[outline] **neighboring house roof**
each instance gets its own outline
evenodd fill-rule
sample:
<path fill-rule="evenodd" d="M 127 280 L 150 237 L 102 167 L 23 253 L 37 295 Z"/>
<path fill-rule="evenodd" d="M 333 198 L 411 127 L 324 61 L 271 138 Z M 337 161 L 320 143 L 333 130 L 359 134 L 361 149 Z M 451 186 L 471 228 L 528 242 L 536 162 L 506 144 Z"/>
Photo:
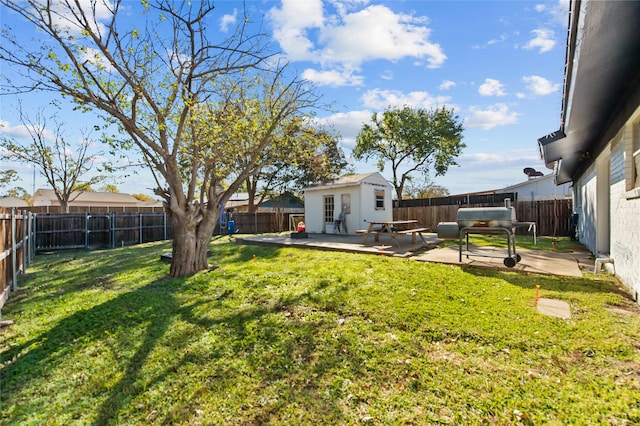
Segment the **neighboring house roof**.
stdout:
<path fill-rule="evenodd" d="M 249 194 L 246 192 L 239 192 L 231 195 L 229 199 L 225 204 L 225 209 L 235 209 L 249 205 Z M 257 204 L 259 201 L 259 197 L 255 196 L 254 199 L 254 204 Z"/>
<path fill-rule="evenodd" d="M 70 198 L 70 205 L 75 206 L 97 205 L 124 206 L 137 206 L 141 202 L 129 194 L 122 193 L 100 192 L 82 192 L 74 191 Z M 50 189 L 37 189 L 32 198 L 32 206 L 60 205 L 56 197 L 54 190 Z"/>
<path fill-rule="evenodd" d="M 261 203 L 260 202 L 259 208 L 276 208 L 295 209 L 304 208 L 304 203 L 297 197 L 292 194 L 286 193 L 275 197 L 272 199 L 268 199 Z"/>
<path fill-rule="evenodd" d="M 145 201 L 147 202 L 138 201 L 138 206 L 140 207 L 144 207 L 163 208 L 164 206 L 164 202 L 162 201 L 155 200 L 153 201 Z"/>
<path fill-rule="evenodd" d="M 0 197 L 0 207 L 7 208 L 19 208 L 28 207 L 29 205 L 26 201 L 20 198 L 11 196 L 3 196 L 5 197 Z"/>
<path fill-rule="evenodd" d="M 554 185 L 554 174 L 549 174 L 543 176 L 530 178 L 526 181 L 503 188 L 495 191 L 497 193 L 509 193 L 514 192 L 518 193 L 518 199 L 533 196 L 538 199 L 565 198 L 571 196 L 571 191 L 568 183 L 561 188 Z"/>
<path fill-rule="evenodd" d="M 349 175 L 343 176 L 335 179 L 327 180 L 323 180 L 303 189 L 304 192 L 323 189 L 344 187 L 358 185 L 364 182 L 372 177 L 376 177 L 380 179 L 385 181 L 387 185 L 391 186 L 377 171 L 372 173 Z"/>
<path fill-rule="evenodd" d="M 588 167 L 592 164 L 622 123 L 626 122 L 640 102 L 640 28 L 640 1 L 589 1 L 571 0 L 570 5 L 570 15 L 560 129 L 538 139 L 542 156 L 548 167 L 555 169 L 556 183 L 560 184 L 574 180 Z"/>

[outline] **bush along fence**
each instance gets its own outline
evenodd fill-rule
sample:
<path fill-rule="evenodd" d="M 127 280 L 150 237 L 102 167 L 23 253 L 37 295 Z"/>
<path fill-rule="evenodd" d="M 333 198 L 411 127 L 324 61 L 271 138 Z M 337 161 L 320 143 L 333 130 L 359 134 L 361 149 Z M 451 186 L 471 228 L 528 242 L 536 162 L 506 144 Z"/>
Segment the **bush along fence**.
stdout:
<path fill-rule="evenodd" d="M 18 275 L 24 272 L 35 254 L 33 221 L 34 215 L 30 212 L 13 209 L 0 209 L 0 320 L 1 318 L 1 309 L 8 298 L 11 291 L 17 290 L 18 286 Z"/>

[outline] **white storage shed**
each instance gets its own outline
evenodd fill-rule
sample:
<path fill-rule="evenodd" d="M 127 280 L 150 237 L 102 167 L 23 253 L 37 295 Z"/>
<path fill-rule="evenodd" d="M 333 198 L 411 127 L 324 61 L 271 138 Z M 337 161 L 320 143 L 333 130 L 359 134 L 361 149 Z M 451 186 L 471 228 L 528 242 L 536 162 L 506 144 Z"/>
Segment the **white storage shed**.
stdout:
<path fill-rule="evenodd" d="M 355 234 L 356 230 L 367 228 L 370 221 L 393 221 L 392 191 L 393 187 L 379 172 L 365 174 L 349 175 L 332 180 L 323 181 L 303 189 L 304 194 L 305 216 L 306 231 L 312 233 L 332 233 Z"/>

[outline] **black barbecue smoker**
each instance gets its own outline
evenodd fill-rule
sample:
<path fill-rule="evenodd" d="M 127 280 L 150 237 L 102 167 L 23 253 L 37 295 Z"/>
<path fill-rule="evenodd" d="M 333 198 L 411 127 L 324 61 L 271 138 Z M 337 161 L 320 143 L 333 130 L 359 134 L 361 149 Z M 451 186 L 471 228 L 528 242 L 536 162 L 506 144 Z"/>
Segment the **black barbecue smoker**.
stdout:
<path fill-rule="evenodd" d="M 529 231 L 533 230 L 535 243 L 536 222 L 518 222 L 510 199 L 505 199 L 505 207 L 494 207 L 460 208 L 457 213 L 457 222 L 442 222 L 437 225 L 438 238 L 459 240 L 459 262 L 462 262 L 462 255 L 471 256 L 494 257 L 504 257 L 504 265 L 511 268 L 521 261 L 521 256 L 516 252 L 515 231 L 517 227 L 528 227 Z M 486 234 L 488 233 L 505 234 L 507 239 L 507 250 L 506 257 L 502 254 L 490 254 L 471 250 L 469 246 L 469 234 Z M 463 238 L 465 242 L 465 250 L 463 250 Z"/>

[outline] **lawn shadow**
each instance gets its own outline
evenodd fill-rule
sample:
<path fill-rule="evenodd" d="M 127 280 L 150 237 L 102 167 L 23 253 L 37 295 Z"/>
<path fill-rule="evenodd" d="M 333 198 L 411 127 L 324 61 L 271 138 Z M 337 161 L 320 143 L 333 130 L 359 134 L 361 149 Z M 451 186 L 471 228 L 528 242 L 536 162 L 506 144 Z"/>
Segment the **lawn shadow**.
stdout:
<path fill-rule="evenodd" d="M 0 373 L 0 379 L 3 384 L 3 399 L 15 393 L 19 393 L 21 388 L 26 387 L 31 380 L 39 379 L 57 366 L 62 359 L 71 354 L 78 348 L 89 346 L 118 331 L 127 331 L 136 325 L 147 324 L 143 340 L 129 361 L 122 377 L 115 386 L 108 391 L 110 395 L 97 410 L 98 415 L 95 424 L 104 424 L 128 401 L 134 398 L 136 394 L 142 390 L 135 387 L 137 375 L 149 354 L 166 331 L 173 315 L 170 313 L 178 311 L 178 303 L 174 294 L 184 285 L 184 281 L 162 278 L 130 292 L 123 293 L 108 301 L 85 310 L 79 311 L 63 319 L 51 329 L 36 338 L 7 350 L 3 355 L 4 365 Z"/>
<path fill-rule="evenodd" d="M 233 245 L 227 244 L 215 244 L 215 239 L 210 246 L 212 252 L 210 257 L 214 262 L 218 258 L 225 259 L 226 262 L 232 262 L 236 261 L 243 262 L 253 260 L 255 255 L 255 259 L 267 260 L 277 258 L 280 254 L 282 247 L 270 246 L 260 246 L 256 245 L 252 246 L 241 243 L 232 238 Z"/>
<path fill-rule="evenodd" d="M 258 400 L 263 391 L 277 393 L 281 399 L 265 404 L 253 404 L 249 402 L 243 414 L 242 424 L 265 424 L 278 419 L 287 405 L 304 406 L 311 418 L 326 418 L 332 423 L 345 421 L 338 400 L 326 396 L 327 389 L 318 384 L 332 380 L 335 373 L 347 365 L 354 377 L 364 374 L 365 358 L 356 350 L 346 350 L 353 344 L 338 337 L 329 342 L 318 342 L 318 336 L 323 336 L 335 330 L 336 324 L 323 318 L 327 312 L 315 307 L 316 301 L 313 290 L 297 295 L 288 295 L 274 302 L 266 303 L 250 303 L 246 307 L 220 315 L 215 314 L 217 310 L 225 311 L 225 301 L 233 295 L 229 289 L 220 289 L 220 293 L 208 301 L 198 300 L 180 306 L 179 317 L 206 330 L 219 330 L 223 326 L 228 339 L 225 344 L 232 358 L 242 360 L 243 370 L 224 373 L 211 372 L 220 388 L 233 387 L 238 376 L 248 375 L 261 384 L 251 398 Z M 341 285 L 333 289 L 341 293 Z M 211 315 L 203 315 L 204 310 Z M 337 379 L 342 374 L 335 374 Z"/>
<path fill-rule="evenodd" d="M 459 266 L 466 272 L 479 277 L 489 277 L 501 279 L 513 285 L 527 289 L 536 289 L 537 285 L 542 289 L 549 291 L 562 292 L 599 293 L 612 293 L 620 295 L 626 298 L 632 298 L 631 294 L 627 291 L 612 278 L 596 279 L 585 277 L 561 276 L 511 271 L 481 267 L 477 267 L 465 265 Z"/>

